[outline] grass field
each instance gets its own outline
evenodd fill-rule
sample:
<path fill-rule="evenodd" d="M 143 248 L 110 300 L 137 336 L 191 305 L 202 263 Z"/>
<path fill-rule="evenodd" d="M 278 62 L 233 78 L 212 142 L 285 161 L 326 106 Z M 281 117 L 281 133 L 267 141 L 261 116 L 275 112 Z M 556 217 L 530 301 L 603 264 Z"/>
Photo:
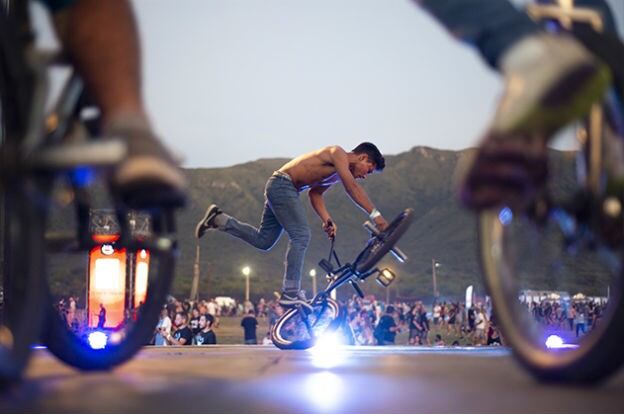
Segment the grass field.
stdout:
<path fill-rule="evenodd" d="M 217 337 L 217 344 L 244 344 L 243 330 L 240 324 L 242 317 L 221 317 L 219 321 L 219 326 L 214 330 Z M 456 339 L 460 346 L 474 345 L 468 337 L 461 337 L 453 333 L 447 333 L 445 328 L 433 326 L 429 334 L 429 339 L 432 344 L 436 334 L 440 333 L 446 345 L 451 345 Z M 257 336 L 259 344 L 268 331 L 268 318 L 258 318 Z M 407 345 L 409 335 L 409 331 L 403 331 L 398 334 L 396 338 L 396 345 Z"/>

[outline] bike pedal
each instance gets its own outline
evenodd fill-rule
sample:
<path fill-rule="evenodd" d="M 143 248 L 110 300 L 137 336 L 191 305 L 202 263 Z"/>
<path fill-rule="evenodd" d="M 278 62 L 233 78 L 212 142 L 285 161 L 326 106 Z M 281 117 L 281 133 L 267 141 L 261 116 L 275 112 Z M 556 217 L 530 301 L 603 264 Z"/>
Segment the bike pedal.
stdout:
<path fill-rule="evenodd" d="M 332 274 L 334 270 L 332 265 L 327 259 L 323 259 L 317 264 L 324 270 L 325 270 L 328 275 Z"/>

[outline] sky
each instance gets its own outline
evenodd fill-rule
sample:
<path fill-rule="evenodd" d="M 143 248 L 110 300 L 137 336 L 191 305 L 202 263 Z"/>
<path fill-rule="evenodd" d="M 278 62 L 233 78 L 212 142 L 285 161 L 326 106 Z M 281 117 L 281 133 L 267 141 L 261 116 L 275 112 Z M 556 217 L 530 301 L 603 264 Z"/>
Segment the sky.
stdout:
<path fill-rule="evenodd" d="M 348 150 L 364 140 L 375 142 L 384 154 L 397 154 L 418 145 L 457 150 L 476 145 L 493 112 L 502 85 L 499 76 L 485 65 L 475 51 L 456 41 L 434 20 L 410 0 L 313 0 L 132 0 L 140 26 L 144 64 L 144 92 L 148 110 L 159 133 L 170 147 L 184 158 L 184 167 L 223 167 L 262 158 L 291 157 L 327 145 L 341 145 Z M 624 27 L 624 0 L 611 0 L 620 23 Z"/>

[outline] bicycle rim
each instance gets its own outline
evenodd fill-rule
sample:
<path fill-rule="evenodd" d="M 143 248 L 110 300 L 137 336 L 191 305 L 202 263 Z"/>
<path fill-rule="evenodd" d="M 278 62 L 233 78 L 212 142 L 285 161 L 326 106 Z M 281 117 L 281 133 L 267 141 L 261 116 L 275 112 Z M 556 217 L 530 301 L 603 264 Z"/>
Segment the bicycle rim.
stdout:
<path fill-rule="evenodd" d="M 151 341 L 158 318 L 170 288 L 174 273 L 176 250 L 162 253 L 150 252 L 149 270 L 147 272 L 148 283 L 145 301 L 135 312 L 121 317 L 107 314 L 107 322 L 102 329 L 97 327 L 97 316 L 91 315 L 90 319 L 84 319 L 79 322 L 77 331 L 72 330 L 71 321 L 66 320 L 52 304 L 52 296 L 48 293 L 46 311 L 46 320 L 43 339 L 45 344 L 54 355 L 64 362 L 85 371 L 107 370 L 128 360 Z M 95 305 L 89 308 L 89 313 L 97 312 Z"/>
<path fill-rule="evenodd" d="M 312 337 L 300 311 L 296 309 L 290 309 L 281 317 L 273 327 L 271 331 L 271 339 L 276 346 L 281 349 L 306 349 L 314 346 L 315 340 L 328 332 L 332 332 L 340 326 L 341 318 L 341 309 L 338 303 L 330 297 L 325 302 L 313 306 L 313 310 L 307 317 L 307 321 L 313 333 Z"/>

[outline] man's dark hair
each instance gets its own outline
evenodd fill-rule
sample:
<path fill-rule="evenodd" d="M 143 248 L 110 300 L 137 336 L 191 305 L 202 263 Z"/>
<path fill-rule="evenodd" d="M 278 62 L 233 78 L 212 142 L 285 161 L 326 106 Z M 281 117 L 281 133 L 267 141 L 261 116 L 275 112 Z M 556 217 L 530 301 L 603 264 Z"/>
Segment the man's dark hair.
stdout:
<path fill-rule="evenodd" d="M 356 154 L 366 154 L 369 158 L 375 165 L 375 171 L 382 171 L 385 167 L 385 160 L 378 148 L 373 144 L 369 142 L 364 142 L 353 148 L 352 152 Z"/>

